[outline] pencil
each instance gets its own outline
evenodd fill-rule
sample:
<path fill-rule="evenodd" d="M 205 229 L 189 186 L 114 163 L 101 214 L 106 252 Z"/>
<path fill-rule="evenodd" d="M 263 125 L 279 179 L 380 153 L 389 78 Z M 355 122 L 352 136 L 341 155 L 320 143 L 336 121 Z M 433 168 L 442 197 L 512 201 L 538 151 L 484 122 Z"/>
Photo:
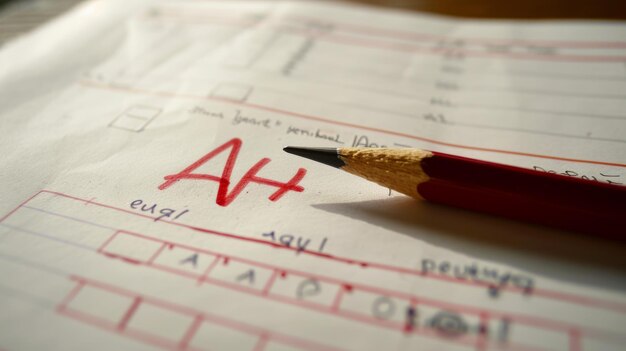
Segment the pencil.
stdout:
<path fill-rule="evenodd" d="M 443 153 L 412 149 L 372 148 L 320 148 L 286 147 L 284 151 L 338 168 L 414 198 L 509 218 L 612 239 L 626 240 L 626 187 L 605 183 L 451 155 Z"/>

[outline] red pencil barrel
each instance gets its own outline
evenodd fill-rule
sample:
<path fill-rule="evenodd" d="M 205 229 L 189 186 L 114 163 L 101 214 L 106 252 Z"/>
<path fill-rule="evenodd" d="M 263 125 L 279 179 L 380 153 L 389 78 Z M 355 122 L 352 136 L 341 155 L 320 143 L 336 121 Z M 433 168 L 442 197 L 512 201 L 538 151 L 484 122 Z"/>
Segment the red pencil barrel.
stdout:
<path fill-rule="evenodd" d="M 417 186 L 418 193 L 426 200 L 524 221 L 528 221 L 563 229 L 581 232 L 612 239 L 626 240 L 626 187 L 597 182 L 494 163 L 438 153 L 433 157 L 423 160 L 420 166 L 432 179 Z"/>

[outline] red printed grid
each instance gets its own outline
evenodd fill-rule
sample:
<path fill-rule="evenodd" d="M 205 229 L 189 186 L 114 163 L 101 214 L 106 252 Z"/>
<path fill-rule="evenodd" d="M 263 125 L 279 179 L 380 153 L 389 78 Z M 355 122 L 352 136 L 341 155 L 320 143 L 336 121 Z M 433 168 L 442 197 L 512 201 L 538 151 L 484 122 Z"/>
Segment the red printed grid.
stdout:
<path fill-rule="evenodd" d="M 498 340 L 497 331 L 512 323 L 520 335 L 536 335 L 532 339 L 540 341 L 542 337 L 556 339 L 565 349 L 573 351 L 582 350 L 583 342 L 606 339 L 621 343 L 622 338 L 600 330 L 582 328 L 575 325 L 532 316 L 507 313 L 456 304 L 375 286 L 360 284 L 272 265 L 261 262 L 173 242 L 153 238 L 147 235 L 119 230 L 107 238 L 97 251 L 103 255 L 137 265 L 142 265 L 195 280 L 198 285 L 212 284 L 306 309 L 311 309 L 375 326 L 441 339 L 483 350 L 505 345 L 510 350 L 542 350 L 540 346 L 517 343 L 513 334 L 509 340 Z M 126 330 L 131 312 L 138 308 L 138 300 L 133 300 L 117 304 L 119 308 L 106 311 L 91 310 L 85 319 L 105 329 L 119 328 Z M 542 298 L 562 300 L 571 303 L 620 312 L 625 309 L 620 303 L 553 291 L 534 290 L 533 294 Z M 364 268 L 390 272 L 413 273 L 422 278 L 449 280 L 433 275 L 426 276 L 408 269 L 369 262 L 364 262 L 303 250 L 300 254 L 310 255 L 342 264 L 356 265 Z M 153 217 L 118 208 L 56 192 L 44 190 L 37 193 L 0 219 L 1 223 L 41 193 L 52 198 L 57 197 L 66 201 L 79 201 L 84 204 L 154 220 Z M 200 232 L 288 250 L 295 250 L 271 242 L 188 226 L 184 224 L 162 221 L 163 225 L 174 225 L 191 229 Z M 61 305 L 66 306 L 70 300 L 74 301 L 74 307 L 91 306 L 88 289 L 81 299 L 73 299 L 85 284 L 78 284 Z M 440 327 L 454 322 L 455 318 L 462 318 L 465 333 L 450 338 L 450 330 Z M 199 258 L 193 268 L 182 261 L 195 255 Z M 377 314 L 361 309 L 362 305 L 378 306 Z M 388 313 L 391 305 L 401 307 L 403 314 Z M 265 332 L 256 345 L 269 345 L 268 338 Z M 142 340 L 155 341 L 149 336 L 139 333 Z M 320 287 L 327 295 L 312 294 Z M 442 315 L 441 311 L 450 311 L 454 314 Z M 225 268 L 239 267 L 230 273 Z M 478 283 L 468 285 L 485 288 Z M 298 283 L 289 285 L 290 278 Z M 85 223 L 85 219 L 75 218 L 79 222 Z M 255 273 L 253 279 L 249 273 L 252 269 Z M 454 283 L 468 284 L 467 280 Z M 124 309 L 125 313 L 120 313 L 119 309 Z M 512 288 L 511 292 L 520 292 Z"/>

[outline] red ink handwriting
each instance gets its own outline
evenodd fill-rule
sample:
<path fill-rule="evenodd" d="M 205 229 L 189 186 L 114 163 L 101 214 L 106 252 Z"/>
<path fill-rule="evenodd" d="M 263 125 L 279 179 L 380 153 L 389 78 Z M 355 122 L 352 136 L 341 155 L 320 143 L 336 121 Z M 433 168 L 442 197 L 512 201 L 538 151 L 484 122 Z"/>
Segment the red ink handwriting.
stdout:
<path fill-rule="evenodd" d="M 170 175 L 163 177 L 166 181 L 157 188 L 164 190 L 180 180 L 185 179 L 214 181 L 219 183 L 218 192 L 216 198 L 216 203 L 221 206 L 228 206 L 243 190 L 250 182 L 254 183 L 266 185 L 278 188 L 274 193 L 269 196 L 269 200 L 274 201 L 278 200 L 288 191 L 302 192 L 304 188 L 297 184 L 302 180 L 306 173 L 305 169 L 299 168 L 295 175 L 287 182 L 285 183 L 270 179 L 259 177 L 256 175 L 264 166 L 270 162 L 270 158 L 263 158 L 248 170 L 229 193 L 229 188 L 231 181 L 231 175 L 243 142 L 239 138 L 234 138 L 213 150 L 177 174 Z M 230 148 L 230 153 L 224 166 L 221 177 L 209 174 L 192 173 L 197 169 L 215 157 Z"/>

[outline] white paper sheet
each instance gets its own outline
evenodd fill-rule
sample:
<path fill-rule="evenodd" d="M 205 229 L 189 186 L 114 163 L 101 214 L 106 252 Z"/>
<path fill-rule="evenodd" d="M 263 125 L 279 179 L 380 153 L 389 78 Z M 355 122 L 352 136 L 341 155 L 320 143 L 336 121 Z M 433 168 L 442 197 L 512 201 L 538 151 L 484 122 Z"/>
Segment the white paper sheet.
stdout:
<path fill-rule="evenodd" d="M 1 193 L 0 210 L 0 350 L 80 349 L 273 350 L 621 350 L 625 341 L 626 306 L 623 246 L 412 200 L 349 175 L 281 152 L 285 145 L 418 147 L 620 184 L 626 183 L 626 41 L 626 26 L 620 23 L 467 21 L 349 5 L 259 2 L 139 2 L 91 1 L 33 33 L 6 45 L 0 52 Z"/>

